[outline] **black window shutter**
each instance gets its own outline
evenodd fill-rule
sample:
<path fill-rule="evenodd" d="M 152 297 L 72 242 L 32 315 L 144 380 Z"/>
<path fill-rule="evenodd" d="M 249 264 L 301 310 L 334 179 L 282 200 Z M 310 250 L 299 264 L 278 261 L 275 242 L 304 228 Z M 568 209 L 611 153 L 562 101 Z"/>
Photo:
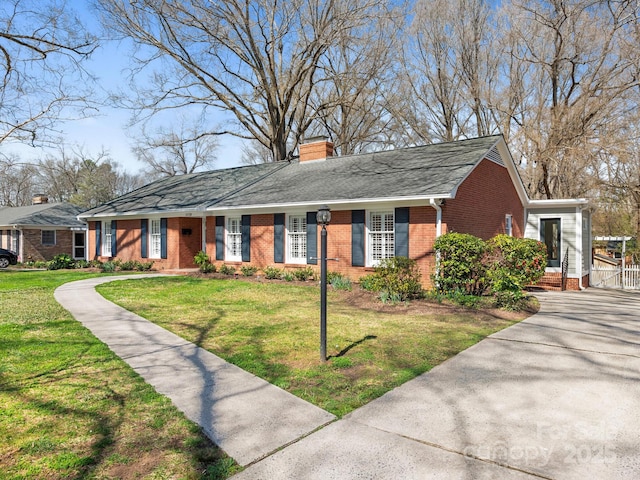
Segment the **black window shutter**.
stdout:
<path fill-rule="evenodd" d="M 101 231 L 102 223 L 101 221 L 97 221 L 96 223 L 95 221 L 95 234 L 96 246 L 95 255 L 100 257 L 101 253 Z"/>
<path fill-rule="evenodd" d="M 114 258 L 117 254 L 117 223 L 114 219 L 111 223 L 111 254 Z"/>
<path fill-rule="evenodd" d="M 352 266 L 365 266 L 365 210 L 352 210 Z"/>
<path fill-rule="evenodd" d="M 161 250 L 161 258 L 166 260 L 167 256 L 167 218 L 160 218 Z"/>
<path fill-rule="evenodd" d="M 317 219 L 316 212 L 306 212 L 307 236 L 307 264 L 317 264 Z"/>
<path fill-rule="evenodd" d="M 395 228 L 395 256 L 409 257 L 409 207 L 403 207 L 401 208 L 396 208 L 394 216 Z"/>
<path fill-rule="evenodd" d="M 274 263 L 284 263 L 284 237 L 285 215 L 283 212 L 278 214 L 274 214 Z"/>
<path fill-rule="evenodd" d="M 148 258 L 148 219 L 141 219 L 141 258 Z"/>
<path fill-rule="evenodd" d="M 216 260 L 224 260 L 224 246 L 225 216 L 216 216 L 215 238 L 216 242 Z"/>
<path fill-rule="evenodd" d="M 251 215 L 243 215 L 241 218 L 241 238 L 242 260 L 244 262 L 250 262 L 250 254 L 251 248 L 250 244 L 251 232 Z"/>

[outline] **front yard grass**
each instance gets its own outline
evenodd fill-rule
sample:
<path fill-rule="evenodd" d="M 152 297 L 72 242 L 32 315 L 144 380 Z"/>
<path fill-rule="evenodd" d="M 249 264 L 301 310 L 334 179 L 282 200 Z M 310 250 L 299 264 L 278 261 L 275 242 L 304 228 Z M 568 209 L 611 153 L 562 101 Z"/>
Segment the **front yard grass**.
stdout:
<path fill-rule="evenodd" d="M 317 286 L 284 283 L 190 277 L 182 276 L 115 282 L 99 286 L 98 290 L 105 297 L 256 375 L 340 417 L 439 364 L 486 337 L 526 317 L 529 313 L 514 314 L 495 310 L 472 310 L 415 300 L 408 305 L 385 306 L 356 286 L 353 292 L 328 291 L 327 354 L 330 358 L 325 364 L 319 358 L 319 290 Z"/>
<path fill-rule="evenodd" d="M 239 469 L 236 463 L 209 441 L 196 425 L 185 418 L 166 397 L 158 394 L 55 301 L 52 293 L 56 287 L 66 282 L 98 275 L 77 271 L 26 271 L 6 270 L 0 272 L 0 479 L 118 479 L 151 478 L 208 479 L 226 478 Z"/>

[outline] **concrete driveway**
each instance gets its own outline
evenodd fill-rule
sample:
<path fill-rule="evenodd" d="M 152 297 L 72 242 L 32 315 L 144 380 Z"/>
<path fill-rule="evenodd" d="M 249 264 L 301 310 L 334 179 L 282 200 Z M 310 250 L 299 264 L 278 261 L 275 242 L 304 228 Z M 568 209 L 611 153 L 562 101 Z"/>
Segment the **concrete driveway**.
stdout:
<path fill-rule="evenodd" d="M 350 414 L 249 467 L 233 479 L 503 479 L 640 479 L 640 293 L 590 289 L 584 292 L 540 293 L 541 311 L 527 320 L 492 336 L 437 367 Z"/>

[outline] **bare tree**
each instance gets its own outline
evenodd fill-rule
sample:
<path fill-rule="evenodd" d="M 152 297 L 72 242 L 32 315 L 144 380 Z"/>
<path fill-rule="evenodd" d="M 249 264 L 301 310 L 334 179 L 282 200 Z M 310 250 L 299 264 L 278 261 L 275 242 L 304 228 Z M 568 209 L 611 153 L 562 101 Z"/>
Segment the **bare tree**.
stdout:
<path fill-rule="evenodd" d="M 87 88 L 89 77 L 81 66 L 81 62 L 91 54 L 95 47 L 94 38 L 82 31 L 81 22 L 71 16 L 64 2 L 44 2 L 32 0 L 4 0 L 0 5 L 0 145 L 9 139 L 34 145 L 47 143 L 56 131 L 56 122 L 60 120 L 70 106 L 79 109 L 73 115 L 82 116 L 89 104 Z"/>
<path fill-rule="evenodd" d="M 431 143 L 437 141 L 452 141 L 460 138 L 496 133 L 497 127 L 491 106 L 493 85 L 496 81 L 498 60 L 493 49 L 493 39 L 494 25 L 490 23 L 490 9 L 485 0 L 418 1 L 410 30 L 409 39 L 403 48 L 404 68 L 400 70 L 399 88 L 395 89 L 394 116 L 412 143 Z"/>
<path fill-rule="evenodd" d="M 105 27 L 143 47 L 138 53 L 139 66 L 135 73 L 152 70 L 152 87 L 140 90 L 133 105 L 141 113 L 151 115 L 161 110 L 196 104 L 225 111 L 233 115 L 235 127 L 223 131 L 248 139 L 255 139 L 267 148 L 275 161 L 291 158 L 301 137 L 314 117 L 309 104 L 320 60 L 330 46 L 343 39 L 352 27 L 368 23 L 384 2 L 378 0 L 232 0 L 213 2 L 207 0 L 153 1 L 96 0 L 102 13 Z"/>
<path fill-rule="evenodd" d="M 625 48 L 626 39 L 637 26 L 638 18 L 632 2 L 580 0 L 571 2 L 556 0 L 514 1 L 504 7 L 508 28 L 504 50 L 510 61 L 503 63 L 510 68 L 509 77 L 515 79 L 514 90 L 502 96 L 508 104 L 499 110 L 510 115 L 512 145 L 516 145 L 523 161 L 531 195 L 549 198 L 581 196 L 590 191 L 592 185 L 583 179 L 592 175 L 591 169 L 600 151 L 598 144 L 607 125 L 618 120 L 625 110 L 630 92 L 639 82 L 635 70 L 638 53 Z"/>
<path fill-rule="evenodd" d="M 196 122 L 189 123 L 184 119 L 180 120 L 177 128 L 160 128 L 153 134 L 148 134 L 143 131 L 141 136 L 133 150 L 138 159 L 147 165 L 148 174 L 152 177 L 172 176 L 193 173 L 200 170 L 213 168 L 216 159 L 215 152 L 218 146 L 216 137 L 206 132 L 204 120 L 201 116 Z"/>
<path fill-rule="evenodd" d="M 392 87 L 397 58 L 395 54 L 399 49 L 404 27 L 404 12 L 397 6 L 391 4 L 387 11 L 381 11 L 368 25 L 353 27 L 347 37 L 329 48 L 323 57 L 316 90 L 311 100 L 316 117 L 306 136 L 327 135 L 333 143 L 335 151 L 342 156 L 366 151 L 374 146 L 378 149 L 388 147 L 386 132 L 392 119 L 387 109 L 386 100 L 386 92 Z"/>
<path fill-rule="evenodd" d="M 23 163 L 17 156 L 0 156 L 0 206 L 7 206 L 11 207 L 27 205 L 31 204 L 32 198 L 38 188 L 36 182 L 37 166 L 27 163 Z"/>

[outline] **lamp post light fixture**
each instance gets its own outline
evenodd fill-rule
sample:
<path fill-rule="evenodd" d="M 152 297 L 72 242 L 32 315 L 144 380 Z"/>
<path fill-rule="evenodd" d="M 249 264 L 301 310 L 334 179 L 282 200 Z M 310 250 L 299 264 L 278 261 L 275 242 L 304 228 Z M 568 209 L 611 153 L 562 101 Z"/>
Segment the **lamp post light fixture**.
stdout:
<path fill-rule="evenodd" d="M 326 291 L 327 285 L 327 234 L 326 227 L 329 223 L 331 219 L 330 208 L 326 205 L 318 209 L 316 217 L 317 223 L 322 226 L 321 235 L 321 248 L 320 257 L 321 277 L 320 281 L 321 285 L 320 323 L 320 355 L 323 362 L 327 361 L 326 350 L 326 301 L 327 295 Z"/>

